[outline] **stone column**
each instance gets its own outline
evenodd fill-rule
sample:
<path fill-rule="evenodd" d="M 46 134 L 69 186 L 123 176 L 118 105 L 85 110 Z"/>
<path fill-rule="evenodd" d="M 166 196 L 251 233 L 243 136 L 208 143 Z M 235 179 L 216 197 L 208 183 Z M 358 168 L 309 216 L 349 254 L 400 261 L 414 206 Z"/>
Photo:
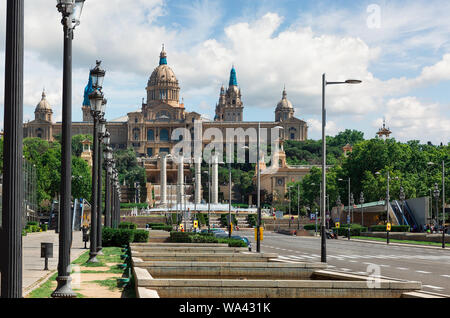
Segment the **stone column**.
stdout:
<path fill-rule="evenodd" d="M 177 203 L 181 205 L 183 201 L 184 189 L 184 159 L 181 155 L 178 159 L 178 172 L 177 191 Z"/>
<path fill-rule="evenodd" d="M 217 155 L 214 155 L 212 159 L 212 186 L 211 190 L 212 194 L 211 203 L 214 204 L 218 204 L 218 159 Z"/>
<path fill-rule="evenodd" d="M 163 205 L 167 204 L 167 158 L 166 153 L 162 153 L 161 155 L 160 153 L 160 204 Z"/>
<path fill-rule="evenodd" d="M 194 163 L 195 165 L 195 204 L 200 204 L 201 202 L 201 158 L 198 158 L 196 162 Z"/>

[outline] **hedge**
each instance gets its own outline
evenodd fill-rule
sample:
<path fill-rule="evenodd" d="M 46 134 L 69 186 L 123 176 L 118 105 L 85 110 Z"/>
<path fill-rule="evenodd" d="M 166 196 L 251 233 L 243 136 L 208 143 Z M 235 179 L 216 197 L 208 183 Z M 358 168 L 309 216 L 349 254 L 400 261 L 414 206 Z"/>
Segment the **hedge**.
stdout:
<path fill-rule="evenodd" d="M 118 227 L 120 229 L 133 229 L 133 230 L 137 229 L 137 225 L 131 222 L 121 222 Z"/>
<path fill-rule="evenodd" d="M 247 219 L 249 226 L 252 227 L 257 226 L 257 215 L 255 214 L 248 214 Z"/>
<path fill-rule="evenodd" d="M 143 243 L 148 242 L 149 231 L 144 230 L 122 229 L 115 229 L 107 227 L 103 227 L 102 232 L 102 247 L 109 247 L 113 246 L 116 247 L 128 244 L 134 242 L 139 243 Z"/>
<path fill-rule="evenodd" d="M 304 230 L 316 230 L 316 224 L 306 224 L 304 225 L 303 226 Z M 320 224 L 317 224 L 317 229 L 319 232 L 320 228 Z"/>
<path fill-rule="evenodd" d="M 150 228 L 157 227 L 166 226 L 166 224 L 164 223 L 149 223 L 147 224 Z"/>
<path fill-rule="evenodd" d="M 220 219 L 222 226 L 227 227 L 229 226 L 227 216 L 228 218 L 228 213 L 226 214 L 221 214 L 221 218 Z M 237 226 L 238 222 L 235 214 L 232 214 L 232 223 Z"/>
<path fill-rule="evenodd" d="M 362 226 L 358 227 L 350 227 L 350 235 L 353 236 L 360 236 L 361 234 L 361 232 L 367 232 L 367 227 L 363 227 Z M 335 234 L 337 230 L 338 235 L 343 236 L 347 236 L 349 231 L 348 232 L 349 227 L 348 226 L 346 227 L 341 227 L 338 229 L 335 227 L 332 228 L 333 232 L 335 232 Z"/>
<path fill-rule="evenodd" d="M 228 244 L 229 247 L 245 247 L 247 246 L 244 241 L 235 239 L 219 238 L 214 237 L 212 233 L 199 234 L 191 232 L 176 232 L 174 231 L 170 233 L 170 242 L 177 243 L 219 243 Z"/>
<path fill-rule="evenodd" d="M 406 225 L 392 225 L 391 230 L 391 232 L 410 232 L 410 226 Z M 374 225 L 370 226 L 370 231 L 373 232 L 386 232 L 386 225 Z"/>
<path fill-rule="evenodd" d="M 162 225 L 158 226 L 154 226 L 150 228 L 153 230 L 160 230 L 167 231 L 169 232 L 173 230 L 173 227 L 170 225 Z"/>

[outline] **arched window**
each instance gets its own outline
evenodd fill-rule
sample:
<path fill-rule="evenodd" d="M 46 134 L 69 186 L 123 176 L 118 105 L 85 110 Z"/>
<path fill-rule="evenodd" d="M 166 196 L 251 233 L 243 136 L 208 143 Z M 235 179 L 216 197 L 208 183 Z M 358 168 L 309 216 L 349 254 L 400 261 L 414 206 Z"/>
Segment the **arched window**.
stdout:
<path fill-rule="evenodd" d="M 147 138 L 148 141 L 154 141 L 154 133 L 153 129 L 148 129 Z"/>
<path fill-rule="evenodd" d="M 160 132 L 160 141 L 169 141 L 169 133 L 167 129 L 161 129 Z"/>

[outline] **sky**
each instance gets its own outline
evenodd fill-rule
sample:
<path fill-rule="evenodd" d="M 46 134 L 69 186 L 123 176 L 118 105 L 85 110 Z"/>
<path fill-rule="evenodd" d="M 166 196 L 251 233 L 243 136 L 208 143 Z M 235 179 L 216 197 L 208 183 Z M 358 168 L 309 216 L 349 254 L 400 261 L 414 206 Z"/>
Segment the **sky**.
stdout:
<path fill-rule="evenodd" d="M 450 142 L 450 38 L 450 1 L 426 0 L 333 1 L 261 0 L 86 0 L 80 24 L 76 29 L 73 44 L 73 121 L 82 121 L 81 107 L 90 69 L 100 59 L 107 72 L 102 89 L 108 101 L 106 119 L 112 120 L 139 109 L 149 77 L 158 64 L 162 43 L 168 55 L 168 62 L 178 79 L 186 109 L 213 119 L 221 85 L 228 85 L 231 66 L 235 67 L 244 105 L 244 121 L 273 121 L 275 108 L 281 99 L 284 86 L 295 109 L 295 116 L 308 122 L 310 139 L 321 139 L 322 73 L 328 81 L 363 80 L 360 85 L 328 85 L 326 89 L 327 135 L 334 135 L 346 129 L 361 130 L 366 138 L 373 138 L 385 119 L 395 138 L 400 141 L 417 140 L 437 144 Z M 33 120 L 35 108 L 44 89 L 54 112 L 54 121 L 61 121 L 63 38 L 60 13 L 56 10 L 56 1 L 42 0 L 25 0 L 24 121 Z M 0 117 L 3 118 L 4 98 L 4 57 L 6 22 L 6 1 L 0 1 Z"/>

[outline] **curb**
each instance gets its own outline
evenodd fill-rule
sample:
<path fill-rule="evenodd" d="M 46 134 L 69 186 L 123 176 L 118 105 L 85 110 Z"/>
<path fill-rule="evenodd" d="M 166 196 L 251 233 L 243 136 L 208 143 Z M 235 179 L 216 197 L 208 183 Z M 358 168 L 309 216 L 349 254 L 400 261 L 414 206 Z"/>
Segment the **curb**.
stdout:
<path fill-rule="evenodd" d="M 389 245 L 397 246 L 408 247 L 426 248 L 443 250 L 450 251 L 450 248 L 448 247 L 447 246 L 444 250 L 442 247 L 435 246 L 421 245 L 405 243 L 396 243 L 390 242 Z M 351 241 L 361 242 L 366 243 L 379 244 L 388 245 L 386 242 L 376 241 L 372 240 L 356 239 L 351 239 Z"/>

